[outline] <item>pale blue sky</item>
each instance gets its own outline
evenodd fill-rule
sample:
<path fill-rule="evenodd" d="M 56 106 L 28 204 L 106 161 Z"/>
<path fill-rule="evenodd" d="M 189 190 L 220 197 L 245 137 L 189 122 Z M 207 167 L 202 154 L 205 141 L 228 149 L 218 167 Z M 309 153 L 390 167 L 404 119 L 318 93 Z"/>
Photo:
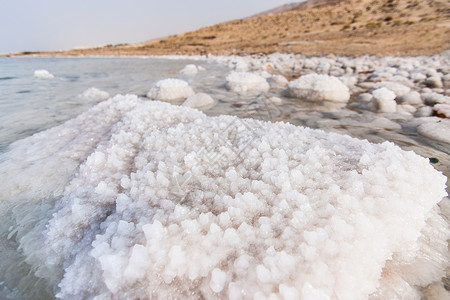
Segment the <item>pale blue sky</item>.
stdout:
<path fill-rule="evenodd" d="M 205 26 L 225 21 L 247 17 L 256 13 L 287 3 L 296 1 L 282 0 L 152 0 L 5 0 L 0 0 L 0 53 L 19 51 L 55 50 L 100 45 L 122 43 L 134 43 L 168 35 L 192 30 Z"/>

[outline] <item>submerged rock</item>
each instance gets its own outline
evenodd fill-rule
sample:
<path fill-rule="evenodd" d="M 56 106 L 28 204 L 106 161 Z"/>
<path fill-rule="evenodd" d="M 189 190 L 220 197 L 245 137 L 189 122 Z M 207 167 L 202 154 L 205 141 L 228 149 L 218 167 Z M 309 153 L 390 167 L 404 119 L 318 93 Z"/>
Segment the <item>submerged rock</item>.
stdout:
<path fill-rule="evenodd" d="M 201 108 L 205 109 L 210 107 L 214 105 L 214 99 L 209 95 L 205 93 L 198 93 L 188 97 L 182 105 L 194 108 Z"/>
<path fill-rule="evenodd" d="M 443 142 L 450 144 L 450 120 L 448 119 L 439 119 L 441 120 L 437 120 L 434 122 L 427 122 L 423 124 L 419 125 L 417 129 L 419 134 L 420 134 L 431 139 Z"/>
<path fill-rule="evenodd" d="M 276 75 L 269 77 L 267 80 L 271 88 L 276 89 L 282 89 L 287 87 L 288 85 L 288 81 L 284 76 L 280 75 Z"/>

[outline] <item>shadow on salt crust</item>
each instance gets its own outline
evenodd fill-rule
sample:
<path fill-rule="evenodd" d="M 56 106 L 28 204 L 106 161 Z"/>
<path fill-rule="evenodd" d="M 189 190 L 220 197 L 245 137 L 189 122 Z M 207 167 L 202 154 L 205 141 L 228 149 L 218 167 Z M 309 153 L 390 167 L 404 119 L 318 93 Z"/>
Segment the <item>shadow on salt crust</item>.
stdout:
<path fill-rule="evenodd" d="M 1 160 L 0 169 L 12 179 L 1 183 L 3 194 L 2 209 L 30 201 L 38 203 L 50 198 L 56 199 L 54 213 L 33 221 L 42 225 L 25 230 L 21 227 L 30 217 L 22 219 L 11 210 L 9 217 L 16 218 L 17 239 L 37 275 L 60 287 L 58 298 L 69 299 L 91 298 L 104 299 L 180 298 L 239 299 L 278 295 L 285 298 L 306 299 L 384 299 L 396 297 L 420 300 L 419 289 L 442 277 L 447 263 L 447 224 L 439 215 L 438 203 L 445 195 L 445 177 L 431 167 L 426 159 L 400 149 L 391 143 L 373 144 L 341 135 L 280 123 L 271 123 L 228 116 L 208 117 L 196 110 L 155 101 L 144 101 L 130 95 L 115 97 L 96 106 L 71 121 L 13 144 L 9 153 L 3 154 L 9 158 L 21 157 L 12 161 Z"/>

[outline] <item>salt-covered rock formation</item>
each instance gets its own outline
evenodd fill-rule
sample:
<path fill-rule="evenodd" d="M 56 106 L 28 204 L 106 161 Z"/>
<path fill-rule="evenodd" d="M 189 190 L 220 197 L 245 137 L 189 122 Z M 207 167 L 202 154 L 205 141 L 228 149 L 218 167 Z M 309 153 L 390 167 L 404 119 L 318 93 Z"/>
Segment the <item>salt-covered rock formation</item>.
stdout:
<path fill-rule="evenodd" d="M 86 90 L 82 93 L 78 95 L 78 98 L 85 100 L 94 101 L 100 101 L 108 99 L 110 96 L 107 92 L 100 90 L 94 87 L 92 87 Z"/>
<path fill-rule="evenodd" d="M 188 76 L 192 76 L 196 75 L 199 71 L 199 69 L 196 65 L 192 64 L 188 64 L 179 72 L 182 74 Z"/>
<path fill-rule="evenodd" d="M 391 113 L 396 112 L 396 104 L 395 100 L 396 96 L 394 92 L 384 87 L 383 87 L 373 91 L 372 94 L 377 104 L 378 108 L 380 112 Z"/>
<path fill-rule="evenodd" d="M 170 79 L 166 79 L 158 81 L 155 86 L 151 88 L 147 94 L 147 97 L 151 99 L 167 101 L 171 101 L 180 99 L 184 99 L 194 94 L 194 92 L 187 82 L 183 80 L 179 79 L 174 79 L 168 78 Z"/>
<path fill-rule="evenodd" d="M 214 99 L 209 95 L 205 93 L 198 93 L 188 97 L 182 105 L 194 108 L 206 109 L 214 105 Z"/>
<path fill-rule="evenodd" d="M 13 216 L 17 223 L 17 238 L 35 273 L 59 286 L 58 298 L 123 299 L 162 298 L 248 299 L 274 297 L 298 299 L 377 299 L 395 298 L 420 299 L 419 288 L 441 278 L 448 263 L 447 240 L 449 232 L 436 204 L 445 196 L 445 177 L 434 169 L 425 158 L 401 150 L 391 143 L 375 144 L 332 133 L 280 123 L 272 123 L 229 116 L 209 117 L 196 110 L 157 101 L 143 101 L 134 96 L 118 96 L 99 104 L 71 121 L 13 144 L 6 155 L 12 159 L 0 159 L 0 172 L 8 171 L 9 181 L 0 182 L 3 198 L 0 203 L 33 201 L 26 215 Z M 31 209 L 44 200 L 53 199 L 53 212 L 44 215 Z"/>
<path fill-rule="evenodd" d="M 48 71 L 44 69 L 39 69 L 41 70 L 35 70 L 34 73 L 34 77 L 44 79 L 51 79 L 55 76 Z"/>
<path fill-rule="evenodd" d="M 316 74 L 307 74 L 293 81 L 289 82 L 289 95 L 292 97 L 312 101 L 322 101 L 345 102 L 349 100 L 350 96 L 348 88 L 337 78 L 332 76 Z"/>
<path fill-rule="evenodd" d="M 243 95 L 255 95 L 269 91 L 270 86 L 265 78 L 257 74 L 246 72 L 231 72 L 226 78 L 226 87 L 230 90 L 238 94 Z"/>
<path fill-rule="evenodd" d="M 438 116 L 441 116 L 445 118 L 450 118 L 450 104 L 435 104 L 437 105 L 433 106 L 433 110 L 435 111 Z"/>

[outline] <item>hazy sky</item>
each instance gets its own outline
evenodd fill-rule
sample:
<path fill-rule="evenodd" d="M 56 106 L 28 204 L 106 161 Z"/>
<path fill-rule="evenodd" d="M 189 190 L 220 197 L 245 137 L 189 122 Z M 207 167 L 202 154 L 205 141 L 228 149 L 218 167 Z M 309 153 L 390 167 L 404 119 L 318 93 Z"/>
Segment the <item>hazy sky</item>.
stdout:
<path fill-rule="evenodd" d="M 265 10 L 293 1 L 285 0 L 137 0 L 0 0 L 0 53 L 19 51 L 55 50 L 109 44 L 142 42 L 150 39 L 188 31 L 221 22 L 246 17 Z"/>

